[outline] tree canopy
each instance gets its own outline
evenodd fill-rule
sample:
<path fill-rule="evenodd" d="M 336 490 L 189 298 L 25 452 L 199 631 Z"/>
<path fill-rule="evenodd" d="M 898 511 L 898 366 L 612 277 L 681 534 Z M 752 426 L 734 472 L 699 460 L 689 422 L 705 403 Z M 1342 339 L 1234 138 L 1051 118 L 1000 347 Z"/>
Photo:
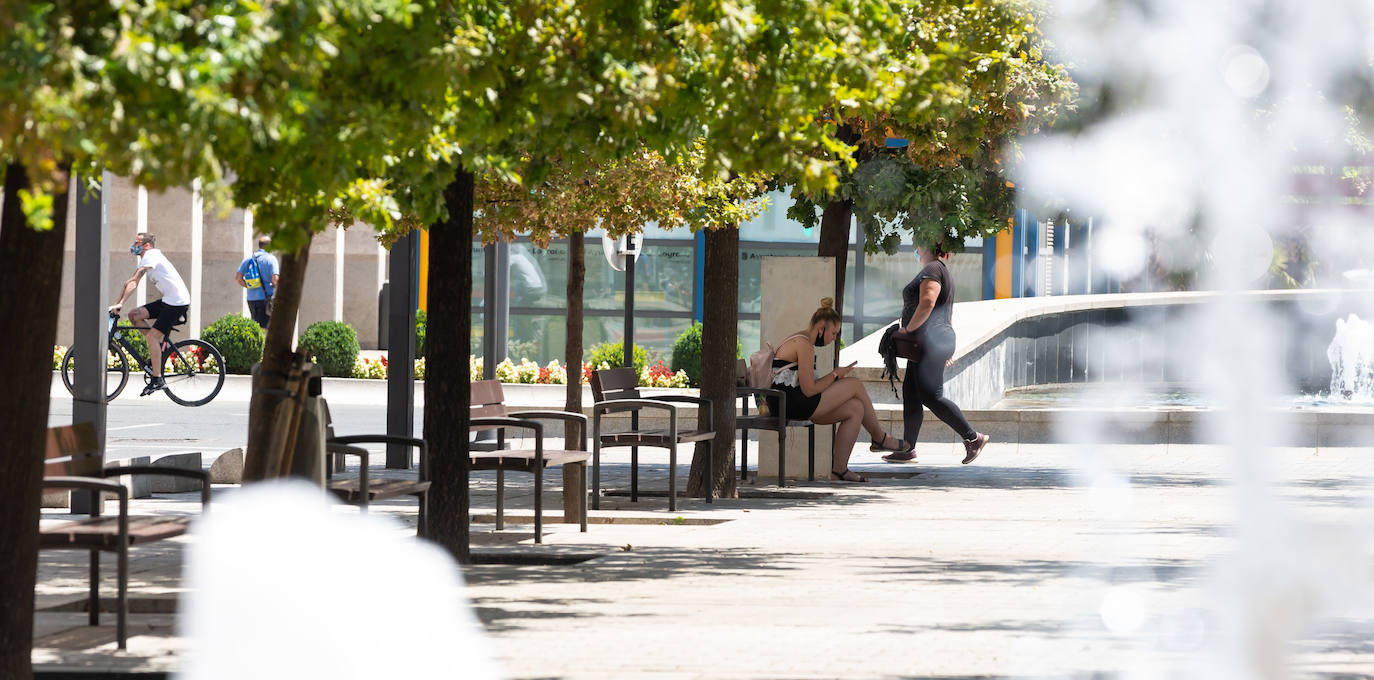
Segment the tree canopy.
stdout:
<path fill-rule="evenodd" d="M 902 0 L 902 24 L 885 69 L 898 74 L 899 92 L 889 100 L 864 100 L 860 107 L 835 108 L 825 127 L 832 134 L 846 137 L 856 145 L 855 168 L 842 174 L 834 189 L 817 192 L 797 184 L 789 216 L 808 227 L 818 224 L 817 208 L 833 201 L 849 201 L 866 234 L 868 250 L 894 252 L 904 232 L 924 241 L 944 240 L 956 246 L 963 236 L 988 235 L 1004 228 L 1015 196 L 1003 170 L 1019 151 L 1018 138 L 1054 121 L 1061 112 L 1072 107 L 1076 90 L 1063 65 L 1052 62 L 1046 53 L 1049 46 L 1040 31 L 1040 11 L 1028 0 L 996 0 L 971 4 L 957 0 Z M 906 145 L 889 149 L 889 138 Z"/>

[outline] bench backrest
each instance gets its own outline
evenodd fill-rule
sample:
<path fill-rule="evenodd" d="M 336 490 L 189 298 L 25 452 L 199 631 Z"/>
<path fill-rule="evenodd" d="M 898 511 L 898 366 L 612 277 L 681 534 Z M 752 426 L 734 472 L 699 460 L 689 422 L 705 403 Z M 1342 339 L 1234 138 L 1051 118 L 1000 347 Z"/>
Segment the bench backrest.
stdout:
<path fill-rule="evenodd" d="M 632 368 L 623 367 L 593 371 L 590 381 L 595 402 L 599 402 L 620 399 L 639 399 L 638 381 L 636 373 Z"/>
<path fill-rule="evenodd" d="M 470 383 L 470 418 L 491 417 L 507 417 L 509 413 L 505 405 L 502 385 L 499 380 L 484 380 Z M 469 428 L 472 431 L 497 429 L 497 426 L 477 426 Z"/>
<path fill-rule="evenodd" d="M 103 466 L 103 459 L 93 423 L 78 423 L 72 425 L 47 428 L 44 476 L 88 476 L 99 472 Z"/>

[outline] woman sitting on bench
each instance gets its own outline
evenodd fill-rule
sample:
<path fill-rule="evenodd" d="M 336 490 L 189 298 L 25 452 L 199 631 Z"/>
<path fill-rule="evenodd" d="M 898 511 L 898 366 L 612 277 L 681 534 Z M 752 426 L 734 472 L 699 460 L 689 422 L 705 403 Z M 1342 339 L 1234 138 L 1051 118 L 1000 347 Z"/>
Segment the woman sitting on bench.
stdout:
<path fill-rule="evenodd" d="M 882 428 L 866 390 L 858 379 L 847 377 L 854 364 L 838 368 L 823 377 L 815 378 L 815 348 L 827 346 L 836 340 L 840 334 L 841 318 L 831 298 L 825 297 L 812 316 L 808 329 L 794 334 L 785 339 L 774 353 L 772 387 L 784 391 L 787 396 L 787 418 L 793 420 L 809 420 L 818 424 L 839 424 L 832 447 L 831 480 L 866 483 L 866 478 L 848 469 L 848 462 L 861 426 L 867 430 L 874 443 L 873 450 L 897 452 L 908 451 L 914 447 L 910 443 L 889 436 Z M 797 370 L 801 366 L 809 366 L 810 370 Z M 772 403 L 769 408 L 776 409 L 778 404 Z"/>

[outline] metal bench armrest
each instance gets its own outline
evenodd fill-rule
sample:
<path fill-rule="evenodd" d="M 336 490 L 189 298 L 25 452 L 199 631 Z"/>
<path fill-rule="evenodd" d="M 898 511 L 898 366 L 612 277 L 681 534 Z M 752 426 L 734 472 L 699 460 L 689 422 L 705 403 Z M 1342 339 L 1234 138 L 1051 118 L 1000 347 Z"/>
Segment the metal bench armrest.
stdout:
<path fill-rule="evenodd" d="M 425 442 L 419 438 L 379 434 L 358 434 L 350 435 L 336 436 L 327 440 L 327 444 L 335 444 L 347 446 L 366 443 L 377 444 L 398 444 L 416 447 L 422 455 L 426 452 Z"/>
<path fill-rule="evenodd" d="M 567 411 L 547 410 L 524 411 L 512 412 L 511 417 L 522 419 L 555 419 L 562 420 L 567 423 L 578 423 L 582 442 L 581 450 L 586 450 L 588 433 L 588 417 L 582 414 Z"/>
<path fill-rule="evenodd" d="M 210 500 L 211 492 L 210 476 L 208 471 L 196 469 L 176 468 L 165 466 L 143 465 L 132 465 L 128 466 L 113 466 L 102 469 L 100 473 L 103 478 L 127 475 L 166 476 L 181 477 L 195 479 L 201 481 L 201 500 L 203 509 L 207 506 Z"/>
<path fill-rule="evenodd" d="M 697 420 L 699 429 L 708 431 L 712 430 L 713 420 L 713 407 L 712 400 L 703 397 L 686 395 L 664 395 L 654 397 L 654 400 L 670 402 L 695 404 L 697 408 Z"/>

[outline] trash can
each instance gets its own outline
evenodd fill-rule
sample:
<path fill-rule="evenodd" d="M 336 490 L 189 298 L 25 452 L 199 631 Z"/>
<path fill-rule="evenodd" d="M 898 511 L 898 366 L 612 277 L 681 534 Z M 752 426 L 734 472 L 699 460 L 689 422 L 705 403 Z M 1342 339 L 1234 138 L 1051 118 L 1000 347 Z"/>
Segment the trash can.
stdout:
<path fill-rule="evenodd" d="M 291 460 L 290 475 L 310 480 L 323 487 L 325 480 L 325 445 L 326 435 L 324 414 L 321 405 L 322 381 L 322 370 L 317 364 L 307 363 L 303 367 L 308 376 L 306 394 L 302 407 L 293 455 Z"/>

